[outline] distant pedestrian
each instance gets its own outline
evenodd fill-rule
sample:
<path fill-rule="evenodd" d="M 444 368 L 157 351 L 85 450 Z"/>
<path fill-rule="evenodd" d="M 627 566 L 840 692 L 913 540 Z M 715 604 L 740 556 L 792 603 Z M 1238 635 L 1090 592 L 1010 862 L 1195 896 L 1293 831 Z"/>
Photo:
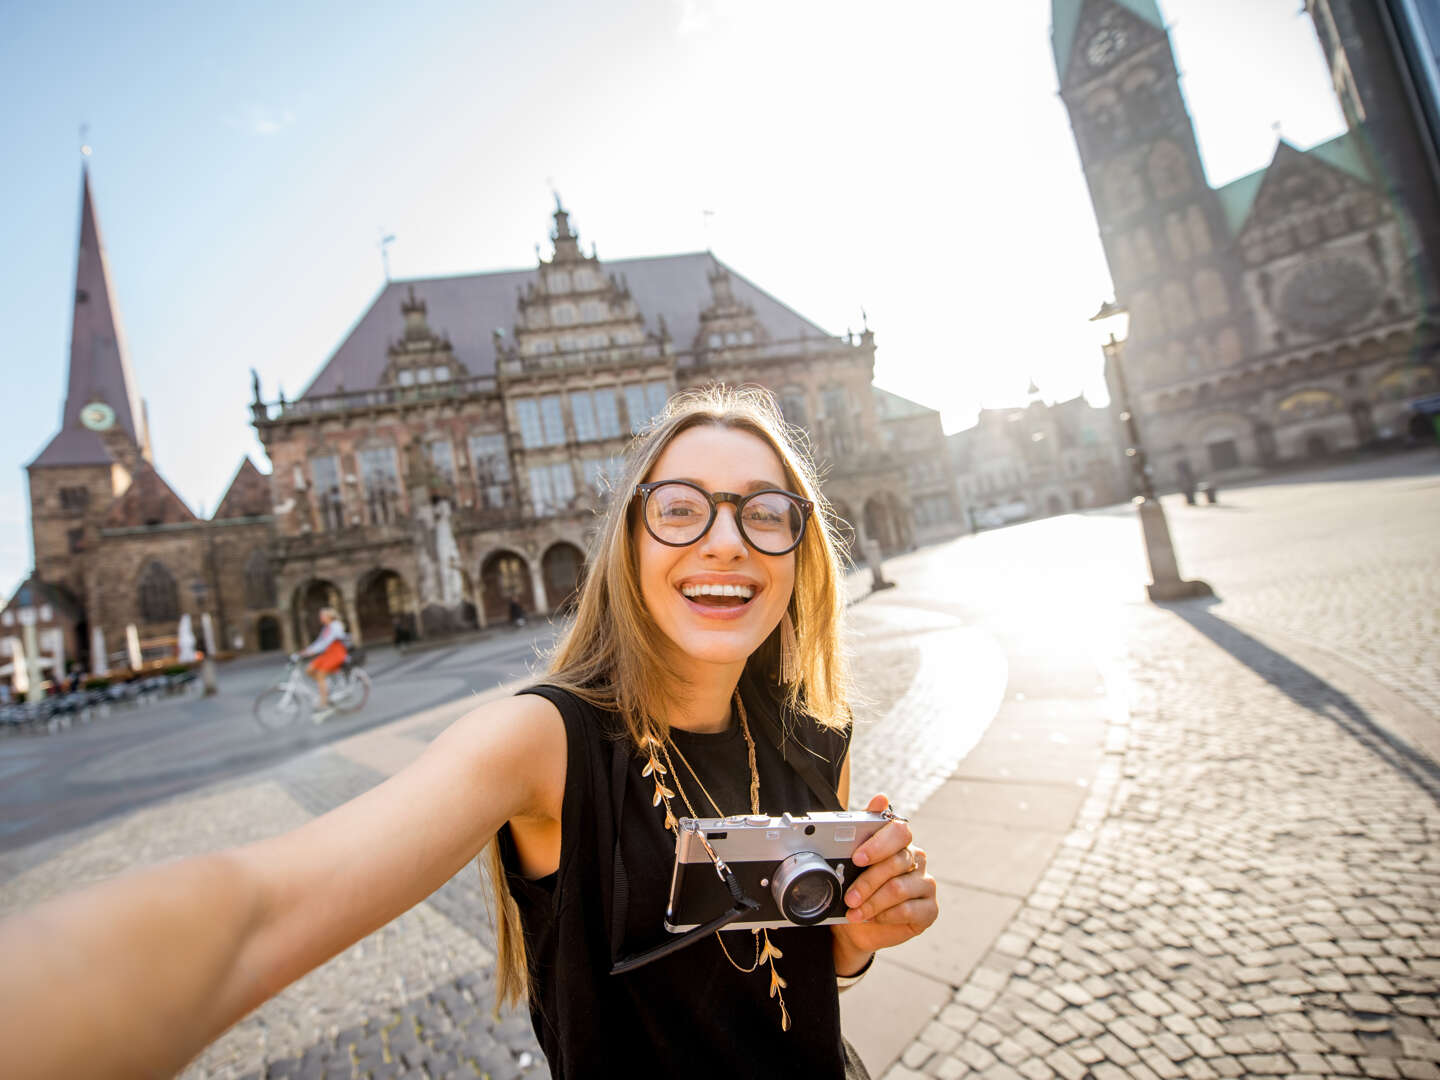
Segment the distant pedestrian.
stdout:
<path fill-rule="evenodd" d="M 511 624 L 517 628 L 525 626 L 526 620 L 526 613 L 516 597 L 512 596 L 509 600 L 508 609 L 508 616 Z"/>

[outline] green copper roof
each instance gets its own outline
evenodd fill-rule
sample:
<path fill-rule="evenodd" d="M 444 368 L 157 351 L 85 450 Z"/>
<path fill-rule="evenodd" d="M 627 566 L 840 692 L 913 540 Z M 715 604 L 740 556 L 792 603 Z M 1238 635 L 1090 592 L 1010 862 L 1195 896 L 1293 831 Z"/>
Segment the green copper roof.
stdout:
<path fill-rule="evenodd" d="M 1069 62 L 1081 14 L 1087 0 L 1052 0 L 1052 40 L 1058 76 L 1063 83 Z M 1104 0 L 1127 10 L 1136 16 L 1163 30 L 1164 23 L 1156 0 Z"/>
<path fill-rule="evenodd" d="M 1262 184 L 1267 170 L 1263 168 L 1239 178 L 1217 189 L 1216 194 L 1231 234 L 1238 233 L 1245 220 Z"/>
<path fill-rule="evenodd" d="M 1269 166 L 1236 179 L 1215 191 L 1232 235 L 1238 232 L 1244 225 L 1268 171 Z M 1373 181 L 1365 166 L 1355 134 L 1348 132 L 1299 153 L 1312 157 L 1368 183 Z"/>

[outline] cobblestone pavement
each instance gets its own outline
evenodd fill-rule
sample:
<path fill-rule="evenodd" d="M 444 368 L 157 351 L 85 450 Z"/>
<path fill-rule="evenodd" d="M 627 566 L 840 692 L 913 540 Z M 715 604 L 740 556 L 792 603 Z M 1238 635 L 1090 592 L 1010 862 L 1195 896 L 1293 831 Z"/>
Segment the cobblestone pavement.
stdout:
<path fill-rule="evenodd" d="M 1440 452 L 1428 450 L 1294 476 L 1287 481 L 1222 491 L 1220 505 L 1188 507 L 1177 497 L 1165 499 L 1184 573 L 1204 578 L 1218 591 L 1226 621 L 1284 633 L 1287 637 L 1316 646 L 1395 691 L 1432 717 L 1440 717 Z"/>
<path fill-rule="evenodd" d="M 1192 603 L 1166 609 L 1131 607 L 1131 708 L 1126 749 L 1103 770 L 1061 851 L 1005 934 L 888 1074 L 887 1080 L 919 1076 L 1094 1080 L 1283 1076 L 1440 1078 L 1440 769 L 1396 751 L 1350 698 L 1212 614 L 1209 605 Z"/>
<path fill-rule="evenodd" d="M 1440 892 L 1436 772 L 1378 735 L 1369 703 L 1319 679 L 1248 632 L 1252 623 L 1279 620 L 1368 666 L 1367 651 L 1403 639 L 1420 657 L 1440 655 L 1435 626 L 1406 605 L 1365 600 L 1366 574 L 1392 579 L 1384 596 L 1418 598 L 1433 614 L 1437 564 L 1419 534 L 1438 535 L 1424 467 L 1384 478 L 1310 479 L 1316 490 L 1299 500 L 1288 485 L 1223 492 L 1224 506 L 1171 515 L 1185 568 L 1216 583 L 1223 602 L 1157 610 L 1138 602 L 1143 581 L 1133 516 L 1107 512 L 1034 523 L 920 551 L 888 564 L 902 587 L 853 606 L 860 703 L 854 791 L 885 790 L 900 806 L 917 806 L 983 732 L 1005 683 L 1005 646 L 1034 619 L 1086 639 L 1104 654 L 1129 645 L 1130 712 L 1065 844 L 1007 931 L 892 1070 L 893 1075 L 1091 1078 L 1270 1075 L 1439 1076 Z M 412 911 L 292 986 L 228 1032 L 191 1065 L 187 1077 L 543 1076 L 547 1073 L 524 1015 L 492 1017 L 491 942 L 482 883 L 473 865 Z M 328 746 L 276 766 L 0 857 L 0 913 L 123 868 L 271 834 L 342 803 L 381 778 Z M 1348 599 L 1321 604 L 1309 592 L 1333 573 Z M 426 742 L 442 722 L 413 725 L 400 737 Z M 1345 552 L 1372 551 L 1359 571 Z"/>

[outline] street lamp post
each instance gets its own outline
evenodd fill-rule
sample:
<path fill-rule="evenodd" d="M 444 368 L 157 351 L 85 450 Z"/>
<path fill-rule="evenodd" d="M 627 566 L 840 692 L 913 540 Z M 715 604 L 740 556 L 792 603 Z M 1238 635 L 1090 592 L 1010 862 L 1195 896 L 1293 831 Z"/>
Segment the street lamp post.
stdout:
<path fill-rule="evenodd" d="M 1135 498 L 1152 581 L 1147 587 L 1148 599 L 1157 602 L 1213 595 L 1213 589 L 1203 580 L 1181 578 L 1163 506 L 1155 492 L 1149 466 L 1135 416 L 1130 402 L 1123 361 L 1126 332 L 1128 328 L 1128 311 L 1114 301 L 1105 301 L 1090 321 L 1099 324 L 1108 337 L 1102 347 L 1113 374 L 1120 417 L 1125 427 L 1127 445 L 1125 453 L 1138 494 Z"/>

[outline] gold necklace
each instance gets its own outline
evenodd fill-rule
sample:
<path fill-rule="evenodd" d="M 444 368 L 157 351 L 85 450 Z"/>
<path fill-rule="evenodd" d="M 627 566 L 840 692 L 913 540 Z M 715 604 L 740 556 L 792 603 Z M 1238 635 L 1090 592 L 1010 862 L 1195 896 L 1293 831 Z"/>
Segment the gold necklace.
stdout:
<path fill-rule="evenodd" d="M 690 801 L 668 751 L 672 746 L 718 816 L 723 817 L 724 813 L 678 745 L 667 736 L 664 742 L 647 736 L 648 760 L 641 777 L 654 776 L 656 788 L 653 806 L 665 805 L 665 827 L 678 837 L 678 822 L 669 803 L 676 792 L 669 789 L 661 778 L 668 773 L 692 818 L 699 817 Z M 777 998 L 780 1009 L 782 1031 L 788 1031 L 791 1022 L 781 990 L 789 984 L 778 973 L 774 961 L 784 954 L 770 942 L 767 930 L 751 930 L 755 944 L 755 959 L 748 968 L 736 963 L 718 930 L 715 935 L 725 957 L 737 971 L 748 975 L 768 961 L 771 975 L 769 996 Z M 748 717 L 737 689 L 734 701 L 746 743 L 750 780 L 751 814 L 759 814 L 759 780 L 755 744 L 748 725 Z M 655 756 L 657 747 L 664 764 Z"/>

